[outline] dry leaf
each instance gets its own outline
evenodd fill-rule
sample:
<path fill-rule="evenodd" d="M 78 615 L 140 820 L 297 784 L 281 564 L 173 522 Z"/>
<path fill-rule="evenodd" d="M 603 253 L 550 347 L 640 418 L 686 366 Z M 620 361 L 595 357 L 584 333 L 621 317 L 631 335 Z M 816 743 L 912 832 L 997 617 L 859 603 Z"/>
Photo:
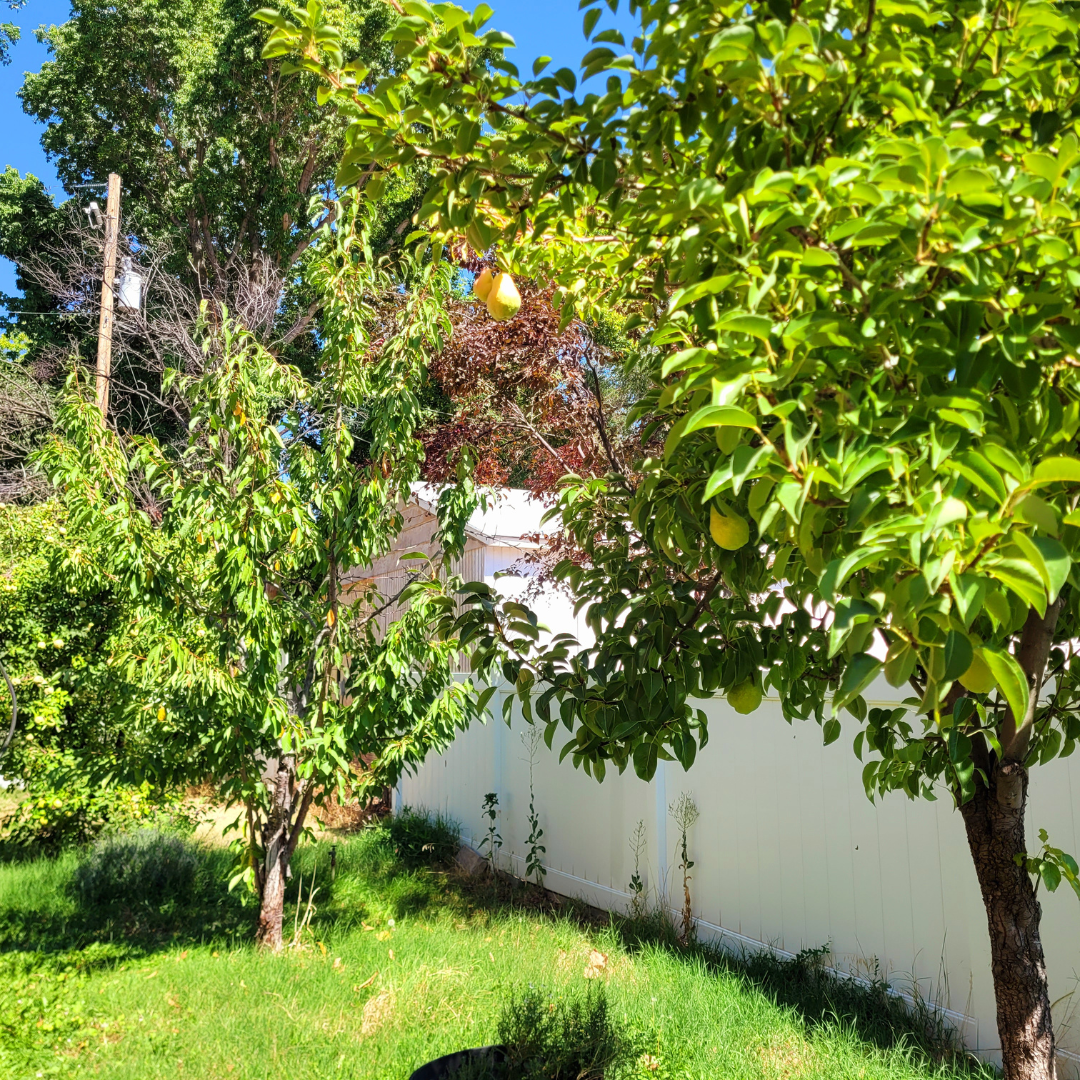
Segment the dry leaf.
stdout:
<path fill-rule="evenodd" d="M 358 992 L 366 988 L 372 984 L 378 976 L 379 972 L 377 969 L 367 980 L 361 984 L 353 986 L 353 990 Z"/>
<path fill-rule="evenodd" d="M 585 978 L 591 979 L 599 977 L 603 972 L 607 963 L 607 956 L 597 950 L 594 949 L 589 952 L 589 961 L 584 971 Z"/>
<path fill-rule="evenodd" d="M 383 930 L 376 935 L 378 941 L 383 941 L 387 940 L 392 936 L 391 931 L 387 930 Z"/>

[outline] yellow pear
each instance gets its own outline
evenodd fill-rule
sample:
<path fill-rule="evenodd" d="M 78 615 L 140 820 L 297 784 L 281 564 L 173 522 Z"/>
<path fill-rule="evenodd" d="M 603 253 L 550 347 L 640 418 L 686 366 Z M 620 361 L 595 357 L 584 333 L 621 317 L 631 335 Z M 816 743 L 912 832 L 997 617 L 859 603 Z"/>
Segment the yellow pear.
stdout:
<path fill-rule="evenodd" d="M 487 298 L 487 310 L 492 319 L 500 322 L 509 320 L 516 314 L 521 305 L 521 297 L 511 276 L 507 273 L 500 272 L 494 276 Z"/>
<path fill-rule="evenodd" d="M 747 522 L 742 518 L 733 514 L 725 516 L 714 507 L 710 507 L 710 533 L 715 543 L 720 547 L 726 550 L 737 550 L 746 544 L 749 538 L 749 528 Z"/>
<path fill-rule="evenodd" d="M 976 651 L 969 667 L 959 678 L 960 684 L 973 693 L 984 694 L 992 692 L 996 686 L 996 682 L 987 664 L 978 651 Z"/>
<path fill-rule="evenodd" d="M 763 696 L 759 687 L 752 680 L 747 680 L 728 691 L 727 700 L 734 710 L 743 715 L 751 713 L 759 707 Z"/>
<path fill-rule="evenodd" d="M 481 301 L 486 301 L 490 292 L 493 279 L 493 274 L 491 268 L 485 267 L 475 279 L 473 287 L 473 293 L 475 297 Z"/>

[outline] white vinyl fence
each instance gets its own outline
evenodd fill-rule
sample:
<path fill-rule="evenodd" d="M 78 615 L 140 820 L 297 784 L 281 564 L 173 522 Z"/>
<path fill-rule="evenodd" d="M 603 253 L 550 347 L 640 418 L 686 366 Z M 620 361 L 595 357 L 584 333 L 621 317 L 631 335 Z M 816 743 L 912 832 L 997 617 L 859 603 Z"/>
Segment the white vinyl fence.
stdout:
<path fill-rule="evenodd" d="M 562 727 L 550 753 L 541 741 L 535 776 L 536 805 L 544 831 L 548 888 L 607 909 L 625 910 L 634 866 L 628 838 L 641 819 L 648 835 L 641 871 L 652 901 L 661 896 L 674 908 L 681 906 L 676 828 L 666 809 L 684 791 L 691 792 L 702 814 L 690 834 L 693 908 L 701 936 L 739 949 L 764 945 L 788 954 L 829 943 L 835 969 L 863 976 L 885 975 L 900 993 L 913 990 L 944 1009 L 971 1048 L 992 1059 L 998 1046 L 986 920 L 960 817 L 945 790 L 934 804 L 893 794 L 874 806 L 863 794 L 860 763 L 851 752 L 856 723 L 851 719 L 839 741 L 826 748 L 816 724 L 785 724 L 777 701 L 766 699 L 755 714 L 740 717 L 722 699 L 706 703 L 710 740 L 688 773 L 676 763 L 662 763 L 652 783 L 610 769 L 602 785 L 556 757 L 566 734 Z M 499 796 L 503 864 L 523 874 L 528 804 L 528 763 L 520 733 L 528 727 L 516 713 L 511 730 L 500 720 L 472 727 L 442 757 L 433 757 L 398 789 L 405 805 L 443 811 L 461 823 L 464 840 L 477 846 L 484 832 L 480 809 L 485 792 Z M 1064 883 L 1057 893 L 1042 895 L 1044 944 L 1064 1076 L 1080 1074 L 1080 903 Z M 1048 828 L 1052 844 L 1079 854 L 1076 793 L 1080 795 L 1080 765 L 1075 757 L 1033 769 L 1028 824 L 1034 852 L 1038 828 Z M 894 693 L 883 681 L 867 695 L 869 704 L 895 704 Z M 501 717 L 502 690 L 492 699 L 492 715 Z"/>

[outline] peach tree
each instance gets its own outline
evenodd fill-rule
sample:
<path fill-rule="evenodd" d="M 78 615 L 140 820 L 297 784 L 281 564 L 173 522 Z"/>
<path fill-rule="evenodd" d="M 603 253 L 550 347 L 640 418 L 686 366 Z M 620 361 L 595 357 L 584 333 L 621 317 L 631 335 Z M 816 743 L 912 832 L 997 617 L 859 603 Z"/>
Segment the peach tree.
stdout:
<path fill-rule="evenodd" d="M 215 779 L 226 802 L 240 808 L 237 876 L 255 889 L 260 903 L 258 942 L 271 949 L 281 948 L 283 903 L 290 862 L 312 806 L 334 795 L 382 789 L 484 711 L 485 693 L 454 677 L 453 582 L 435 565 L 420 563 L 399 595 L 381 597 L 363 570 L 391 547 L 402 525 L 401 506 L 419 469 L 422 360 L 439 343 L 448 278 L 442 267 L 387 267 L 372 260 L 363 220 L 346 209 L 322 235 L 316 282 L 325 302 L 319 371 L 311 379 L 270 353 L 225 313 L 207 313 L 205 369 L 196 377 L 171 376 L 191 415 L 186 444 L 178 450 L 150 436 L 129 436 L 104 425 L 92 401 L 74 384 L 59 430 L 38 458 L 65 500 L 68 532 L 57 566 L 74 581 L 107 581 L 132 608 L 131 646 L 113 657 L 141 693 L 129 695 L 125 720 L 146 750 L 142 767 L 162 783 Z M 377 615 L 394 602 L 402 613 L 381 632 Z"/>
<path fill-rule="evenodd" d="M 417 218 L 435 255 L 462 236 L 525 276 L 550 282 L 565 322 L 602 304 L 623 308 L 653 382 L 634 412 L 642 436 L 663 435 L 663 450 L 637 463 L 637 478 L 565 479 L 561 517 L 587 557 L 561 567 L 597 637 L 583 650 L 563 641 L 537 650 L 533 624 L 480 590 L 469 630 L 480 659 L 497 656 L 550 743 L 561 724 L 571 733 L 562 753 L 601 780 L 610 764 L 649 779 L 661 757 L 691 766 L 708 729 L 690 699 L 720 693 L 749 704 L 763 688 L 779 695 L 786 718 L 819 722 L 826 742 L 852 737 L 868 793 L 930 798 L 943 786 L 959 805 L 987 913 L 1005 1075 L 1012 1080 L 1053 1077 L 1056 1057 L 1036 889 L 1076 881 L 1077 862 L 1049 844 L 1029 852 L 1023 823 L 1032 768 L 1073 752 L 1079 735 L 1076 559 L 1080 557 L 1080 132 L 1079 12 L 1054 0 L 848 0 L 630 0 L 640 28 L 631 40 L 603 24 L 598 0 L 583 0 L 587 88 L 540 57 L 526 78 L 502 54 L 511 39 L 483 28 L 493 11 L 408 0 L 393 31 L 398 73 L 362 90 L 363 68 L 347 63 L 318 3 L 261 15 L 275 26 L 265 53 L 322 76 L 324 94 L 350 123 L 339 183 L 380 185 L 388 172 L 422 159 L 433 178 Z M 868 708 L 864 693 L 878 676 L 910 695 L 894 708 Z"/>

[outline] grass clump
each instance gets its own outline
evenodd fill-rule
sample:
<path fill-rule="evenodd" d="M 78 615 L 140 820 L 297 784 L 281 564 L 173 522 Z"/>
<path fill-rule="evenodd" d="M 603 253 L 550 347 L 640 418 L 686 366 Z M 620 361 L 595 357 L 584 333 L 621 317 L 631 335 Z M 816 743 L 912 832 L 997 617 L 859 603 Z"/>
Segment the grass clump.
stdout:
<path fill-rule="evenodd" d="M 520 995 L 512 994 L 499 1019 L 498 1040 L 507 1056 L 500 1072 L 492 1072 L 493 1080 L 603 1080 L 625 1072 L 635 1060 L 636 1042 L 625 1032 L 625 1026 L 614 1022 L 604 989 L 591 987 L 585 996 L 566 998 L 530 988 Z"/>
<path fill-rule="evenodd" d="M 79 863 L 72 880 L 73 895 L 84 905 L 140 902 L 153 905 L 167 903 L 185 904 L 190 901 L 198 866 L 197 851 L 181 838 L 155 829 L 140 829 L 132 833 L 109 836 L 96 842 L 85 859 Z"/>
<path fill-rule="evenodd" d="M 452 861 L 460 846 L 460 825 L 440 812 L 430 815 L 422 810 L 406 807 L 401 812 L 375 828 L 386 832 L 393 847 L 395 855 L 404 866 L 410 869 L 448 863 Z"/>

